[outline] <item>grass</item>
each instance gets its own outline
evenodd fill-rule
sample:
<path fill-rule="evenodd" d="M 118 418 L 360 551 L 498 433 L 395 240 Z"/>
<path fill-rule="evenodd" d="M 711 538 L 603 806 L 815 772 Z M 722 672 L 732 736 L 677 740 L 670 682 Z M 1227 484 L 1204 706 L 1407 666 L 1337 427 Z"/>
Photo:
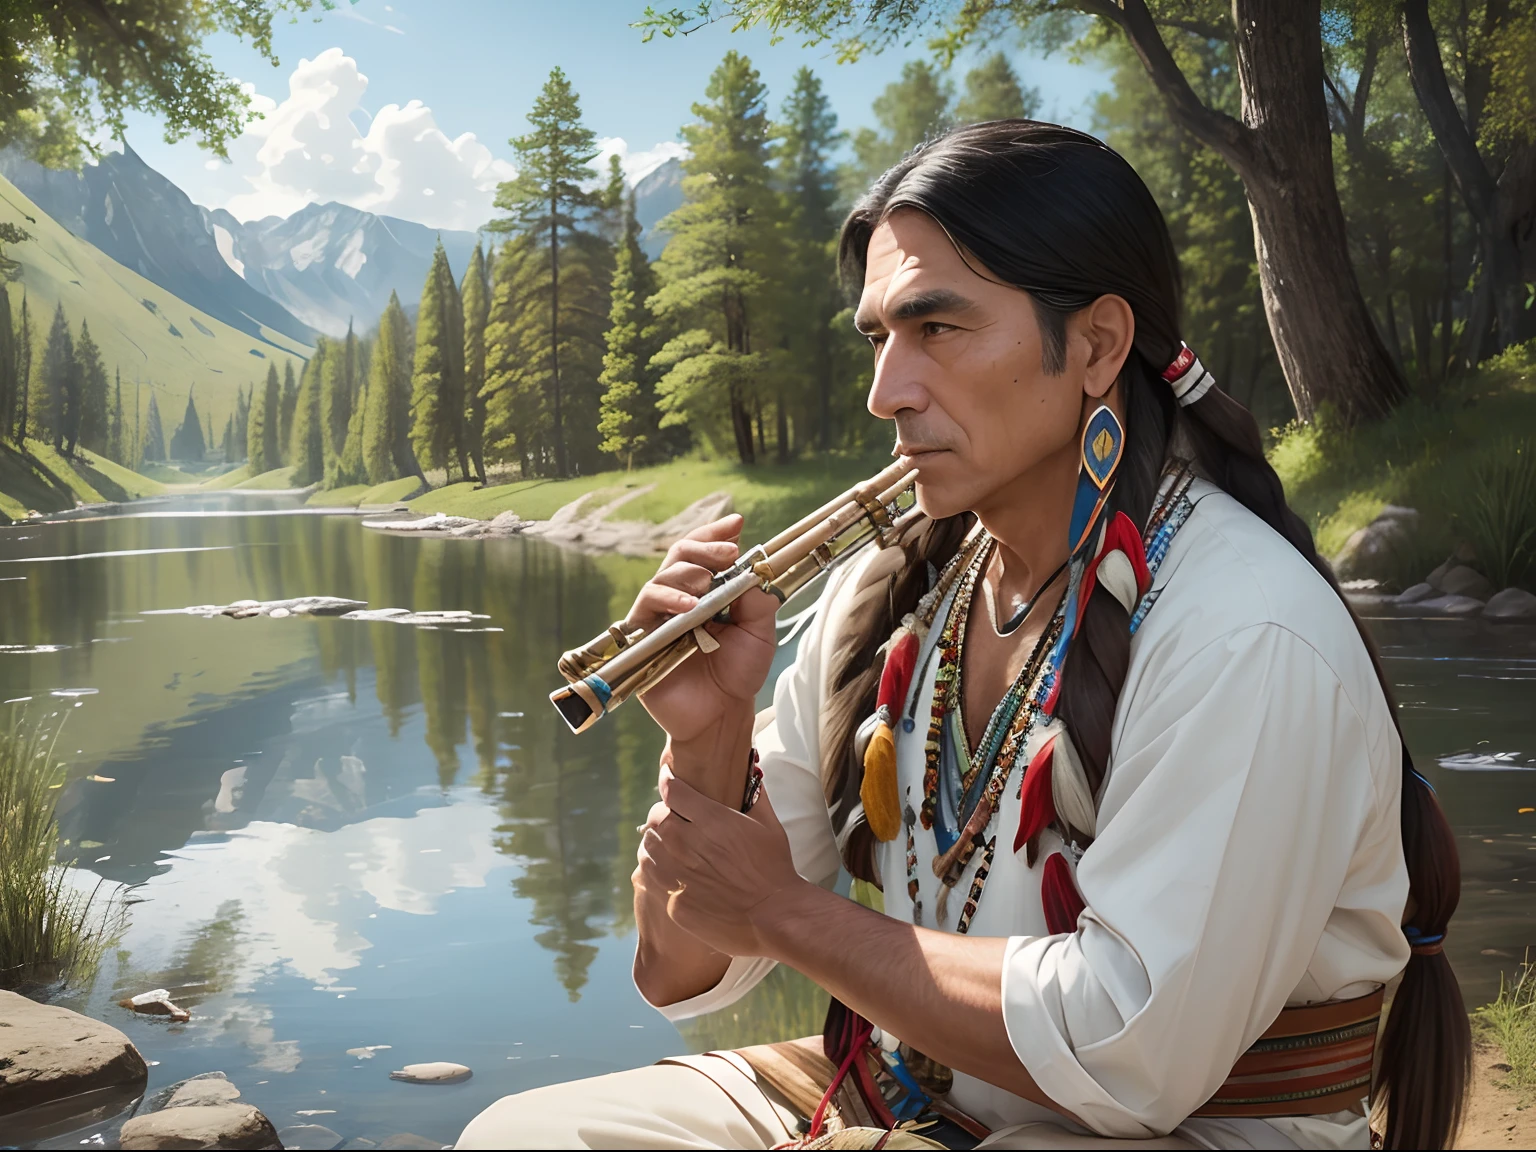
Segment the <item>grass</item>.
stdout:
<path fill-rule="evenodd" d="M 121 465 L 86 449 L 81 449 L 79 454 L 84 461 L 75 465 L 76 470 L 84 469 L 84 474 L 93 487 L 111 500 L 124 501 L 162 495 L 166 489 L 165 484 Z"/>
<path fill-rule="evenodd" d="M 83 503 L 103 503 L 106 498 L 91 485 L 66 459 L 64 454 L 45 442 L 28 439 L 25 444 L 27 452 L 53 476 L 56 482 L 65 486 L 73 498 Z"/>
<path fill-rule="evenodd" d="M 99 883 L 90 893 L 72 885 L 68 867 L 57 860 L 58 838 L 56 803 L 65 779 L 64 767 L 52 755 L 62 722 L 51 728 L 30 720 L 19 702 L 0 726 L 0 987 L 17 988 L 51 984 L 87 976 L 116 934 L 125 906 L 115 893 L 101 899 Z"/>
<path fill-rule="evenodd" d="M 199 486 L 206 490 L 224 490 L 233 488 L 252 478 L 252 472 L 249 464 L 245 464 L 221 474 L 209 480 L 202 481 Z"/>
<path fill-rule="evenodd" d="M 1269 455 L 1285 485 L 1290 504 L 1312 527 L 1323 555 L 1334 556 L 1353 532 L 1371 521 L 1388 503 L 1418 508 L 1422 517 L 1416 544 L 1399 559 L 1403 572 L 1391 574 L 1402 583 L 1414 583 L 1452 551 L 1458 540 L 1469 536 L 1468 514 L 1479 468 L 1486 468 L 1492 447 L 1504 440 L 1536 437 L 1536 341 L 1511 349 L 1444 390 L 1436 403 L 1413 398 L 1380 423 L 1345 431 L 1324 416 L 1309 426 L 1295 426 L 1278 433 Z"/>
<path fill-rule="evenodd" d="M 1522 440 L 1506 439 L 1491 446 L 1488 458 L 1474 470 L 1473 483 L 1461 521 L 1485 572 L 1498 588 L 1522 583 L 1536 557 L 1536 437 Z"/>
<path fill-rule="evenodd" d="M 886 463 L 885 457 L 836 454 L 781 465 L 769 463 L 747 468 L 730 461 L 687 458 L 629 472 L 613 471 L 565 480 L 521 481 L 479 489 L 468 483 L 448 485 L 409 502 L 413 512 L 442 512 L 488 520 L 509 508 L 525 519 L 548 519 L 556 510 L 591 492 L 594 507 L 645 485 L 655 486 L 613 512 L 613 518 L 661 523 L 703 496 L 722 489 L 731 492 L 734 509 L 747 517 L 747 538 L 759 540 L 840 489 L 867 478 Z"/>
<path fill-rule="evenodd" d="M 1477 1010 L 1474 1019 L 1484 1036 L 1502 1049 L 1510 1070 L 1506 1074 L 1506 1084 L 1528 1100 L 1536 1091 L 1536 966 L 1528 959 L 1522 963 L 1518 976 L 1511 982 L 1502 977 L 1498 999 Z"/>
<path fill-rule="evenodd" d="M 270 470 L 246 479 L 233 485 L 223 485 L 241 490 L 289 490 L 296 487 L 294 479 L 295 469 L 290 466 Z"/>
<path fill-rule="evenodd" d="M 409 501 L 423 491 L 421 481 L 413 475 L 375 485 L 361 484 L 332 489 L 319 489 L 306 500 L 309 505 L 323 507 L 352 507 L 382 505 L 394 505 Z M 467 485 L 456 485 L 452 487 L 470 487 Z"/>
<path fill-rule="evenodd" d="M 308 505 L 320 507 L 355 507 L 362 501 L 362 497 L 371 490 L 368 484 L 357 484 L 334 489 L 321 489 L 311 494 L 306 501 Z"/>
<path fill-rule="evenodd" d="M 164 485 L 199 485 L 204 483 L 203 477 L 189 473 L 163 462 L 146 462 L 139 464 L 137 472 Z"/>
<path fill-rule="evenodd" d="M 123 369 L 123 394 L 130 424 L 135 393 L 142 413 L 147 413 L 151 393 L 155 395 L 169 436 L 195 384 L 198 412 L 211 414 L 213 427 L 222 430 L 239 388 L 265 377 L 268 366 L 275 363 L 281 373 L 287 361 L 299 368 L 311 349 L 280 334 L 265 330 L 261 340 L 217 320 L 114 260 L 49 217 L 7 181 L 0 178 L 0 221 L 19 225 L 32 238 L 7 247 L 7 255 L 21 264 L 20 283 L 10 286 L 11 314 L 17 316 L 23 288 L 27 295 L 34 328 L 45 334 L 56 305 L 62 303 L 73 332 L 78 332 L 80 321 L 86 319 L 110 374 L 115 365 Z"/>

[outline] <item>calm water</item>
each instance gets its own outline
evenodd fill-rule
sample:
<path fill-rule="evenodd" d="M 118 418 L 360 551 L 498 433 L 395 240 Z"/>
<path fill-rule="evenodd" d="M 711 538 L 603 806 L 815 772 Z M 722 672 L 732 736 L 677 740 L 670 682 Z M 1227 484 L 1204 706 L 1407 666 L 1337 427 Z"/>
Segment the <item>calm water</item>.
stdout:
<path fill-rule="evenodd" d="M 474 1112 L 507 1092 L 649 1062 L 669 1053 L 819 1031 L 822 1000 L 805 982 L 781 972 L 728 1016 L 673 1029 L 641 1001 L 628 978 L 633 934 L 628 881 L 640 822 L 652 801 L 659 736 L 634 704 L 580 739 L 569 736 L 546 701 L 557 655 L 621 614 L 650 564 L 577 556 L 537 542 L 420 540 L 367 533 L 352 516 L 292 514 L 281 498 L 226 497 L 135 505 L 131 515 L 0 529 L 0 698 L 32 696 L 31 708 L 68 713 L 62 742 L 72 773 L 61 803 L 61 829 L 88 875 L 137 886 L 130 927 L 91 985 L 60 1001 L 123 1028 L 152 1063 L 150 1087 L 220 1068 L 280 1127 L 307 1121 L 375 1140 L 403 1130 L 450 1142 Z M 1536 628 L 1383 620 L 1374 623 L 1402 692 L 1411 743 L 1462 834 L 1465 898 L 1449 947 L 1471 1003 L 1485 1001 L 1536 934 L 1536 816 L 1516 811 L 1536 804 Z M 470 609 L 487 617 L 468 628 L 430 629 L 329 619 L 233 620 L 143 614 L 148 610 L 313 594 L 350 596 L 377 608 Z M 448 1088 L 390 1082 L 390 1069 L 432 1059 L 471 1065 L 474 1079 Z M 115 1000 L 160 986 L 194 1014 L 185 1025 L 124 1012 Z"/>

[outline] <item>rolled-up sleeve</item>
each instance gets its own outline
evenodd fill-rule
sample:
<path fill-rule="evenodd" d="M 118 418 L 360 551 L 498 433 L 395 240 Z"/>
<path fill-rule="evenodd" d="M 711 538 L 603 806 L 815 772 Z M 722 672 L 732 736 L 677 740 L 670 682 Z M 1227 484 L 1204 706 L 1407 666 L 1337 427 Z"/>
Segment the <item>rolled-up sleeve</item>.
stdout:
<path fill-rule="evenodd" d="M 1010 939 L 1002 976 L 1003 1009 L 1010 1042 L 1042 1090 L 1099 1134 L 1138 1139 L 1169 1132 L 1214 1094 L 1239 1055 L 1270 1025 L 1301 982 L 1353 870 L 1372 865 L 1358 856 L 1365 828 L 1378 827 L 1387 804 L 1395 827 L 1397 791 L 1386 797 L 1379 767 L 1393 761 L 1391 726 L 1364 721 L 1333 671 L 1314 648 L 1280 625 L 1266 622 L 1226 634 L 1139 687 L 1136 700 L 1121 700 L 1124 721 L 1101 811 L 1099 837 L 1082 856 L 1075 876 L 1087 907 L 1074 934 Z M 1384 955 L 1405 950 L 1395 924 L 1383 915 L 1363 929 L 1377 935 Z M 1379 835 L 1371 850 L 1394 877 L 1402 856 L 1396 833 Z"/>
<path fill-rule="evenodd" d="M 794 662 L 781 673 L 775 685 L 772 708 L 760 715 L 754 739 L 764 777 L 764 788 L 787 835 L 795 868 L 802 877 L 829 889 L 836 885 L 840 859 L 820 778 L 819 732 L 823 676 L 822 654 L 826 603 L 838 593 L 835 585 L 825 592 L 822 607 L 803 633 Z M 776 962 L 762 957 L 734 957 L 717 986 L 687 1000 L 658 1008 L 667 1019 L 677 1021 L 717 1011 L 738 1001 L 767 976 Z"/>

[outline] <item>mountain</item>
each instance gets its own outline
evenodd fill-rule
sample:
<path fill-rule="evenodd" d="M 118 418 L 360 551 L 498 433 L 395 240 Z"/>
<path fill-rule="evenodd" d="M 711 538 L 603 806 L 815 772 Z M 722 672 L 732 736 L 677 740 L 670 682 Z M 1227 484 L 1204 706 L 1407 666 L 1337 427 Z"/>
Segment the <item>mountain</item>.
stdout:
<path fill-rule="evenodd" d="M 123 152 L 105 154 L 99 162 L 76 171 L 45 169 L 12 147 L 0 152 L 0 173 L 55 221 L 114 260 L 195 307 L 258 340 L 266 340 L 262 329 L 270 329 L 303 344 L 312 344 L 316 331 L 235 274 L 220 254 L 198 208 L 176 185 L 149 167 L 125 144 Z"/>
<path fill-rule="evenodd" d="M 150 395 L 155 393 L 169 436 L 195 385 L 199 411 L 211 414 L 215 430 L 221 433 L 237 389 L 265 376 L 269 363 L 301 365 L 310 352 L 308 343 L 255 324 L 247 314 L 238 327 L 192 304 L 113 258 L 53 218 L 6 180 L 0 177 L 0 220 L 23 228 L 31 239 L 6 246 L 6 255 L 21 264 L 19 282 L 8 286 L 13 322 L 26 295 L 39 348 L 59 303 L 76 334 L 81 320 L 87 320 L 109 374 L 121 370 L 125 408 L 131 420 L 136 391 L 141 412 L 147 411 Z"/>
<path fill-rule="evenodd" d="M 681 162 L 675 158 L 667 160 L 639 181 L 634 188 L 637 221 L 642 226 L 641 247 L 653 261 L 660 256 L 669 236 L 655 227 L 658 222 L 682 205 L 683 199 Z"/>
<path fill-rule="evenodd" d="M 223 209 L 200 209 L 206 230 L 226 266 L 247 283 L 313 329 L 335 336 L 343 335 L 352 320 L 360 331 L 372 327 L 384 310 L 391 292 L 398 291 L 402 304 L 414 314 L 437 240 L 441 237 L 455 277 L 461 279 L 477 239 L 473 232 L 431 229 L 420 224 L 371 213 L 334 203 L 308 205 L 286 219 L 275 216 L 243 223 Z"/>

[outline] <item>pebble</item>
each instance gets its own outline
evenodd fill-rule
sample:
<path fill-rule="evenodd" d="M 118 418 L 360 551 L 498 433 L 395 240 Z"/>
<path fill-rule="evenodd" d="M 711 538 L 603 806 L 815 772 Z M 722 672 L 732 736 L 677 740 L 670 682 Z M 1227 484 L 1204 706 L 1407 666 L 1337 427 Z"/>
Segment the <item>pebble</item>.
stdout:
<path fill-rule="evenodd" d="M 403 1069 L 390 1072 L 390 1079 L 414 1083 L 455 1083 L 472 1077 L 471 1069 L 461 1064 L 440 1061 L 406 1065 Z"/>

